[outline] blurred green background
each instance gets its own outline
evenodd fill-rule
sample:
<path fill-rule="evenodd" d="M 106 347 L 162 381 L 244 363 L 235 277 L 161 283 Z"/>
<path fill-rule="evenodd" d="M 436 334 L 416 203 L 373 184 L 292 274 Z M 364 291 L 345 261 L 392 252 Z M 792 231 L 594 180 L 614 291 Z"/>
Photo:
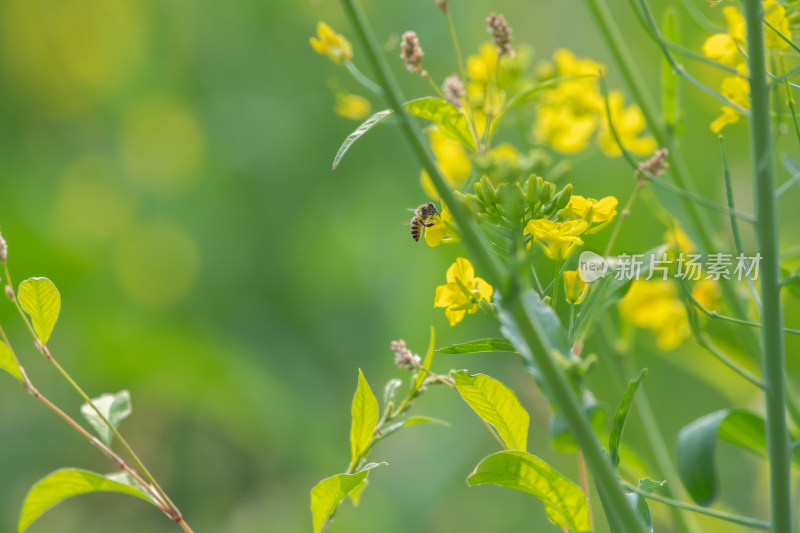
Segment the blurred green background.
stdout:
<path fill-rule="evenodd" d="M 0 11 L 0 220 L 16 283 L 30 276 L 47 276 L 59 286 L 64 304 L 50 349 L 92 395 L 129 388 L 135 415 L 121 427 L 197 531 L 310 531 L 309 490 L 319 480 L 347 468 L 350 402 L 360 366 L 376 391 L 400 372 L 393 367 L 389 341 L 403 337 L 414 351 L 424 352 L 430 324 L 437 328 L 440 346 L 498 333 L 492 320 L 475 314 L 453 329 L 432 305 L 434 290 L 461 246 L 431 248 L 408 239 L 407 211 L 425 199 L 419 185 L 419 167 L 396 129 L 385 124 L 360 141 L 334 173 L 330 163 L 341 141 L 358 124 L 334 115 L 329 77 L 338 77 L 343 89 L 360 91 L 347 72 L 311 50 L 308 39 L 321 19 L 354 41 L 355 62 L 369 73 L 360 47 L 335 0 L 261 1 L 1 0 Z M 546 525 L 542 505 L 528 496 L 492 487 L 467 488 L 465 476 L 497 444 L 453 391 L 434 389 L 417 404 L 416 412 L 450 420 L 452 428 L 416 426 L 378 445 L 372 457 L 391 465 L 374 471 L 359 510 L 345 503 L 330 531 L 424 532 L 558 530 Z M 26 489 L 47 473 L 64 465 L 110 472 L 109 462 L 6 377 L 0 383 L 0 531 L 13 531 Z M 679 428 L 699 415 L 734 404 L 759 408 L 759 398 L 688 342 L 672 354 L 659 353 L 649 332 L 637 334 L 634 366 L 651 368 L 646 387 L 671 450 Z M 451 0 L 451 7 L 465 54 L 487 39 L 483 21 L 490 11 L 502 12 L 514 29 L 515 43 L 530 43 L 538 61 L 562 46 L 607 64 L 611 88 L 624 87 L 581 1 Z M 178 529 L 152 507 L 114 495 L 93 495 L 66 502 L 35 523 L 30 532 L 170 532 Z M 426 52 L 426 67 L 437 80 L 455 71 L 446 24 L 431 0 L 384 2 L 362 1 L 382 42 L 416 29 Z M 532 379 L 511 355 L 441 356 L 434 364 L 440 372 L 463 367 L 497 376 L 515 389 L 532 414 L 530 450 L 575 479 L 574 457 L 554 452 L 548 437 L 548 410 Z M 707 127 L 720 108 L 713 99 L 684 86 L 686 158 L 704 196 L 723 199 L 717 138 Z M 721 446 L 722 508 L 766 516 L 766 474 L 760 461 Z M 569 178 L 580 195 L 629 197 L 634 182 L 622 159 L 608 160 L 595 150 L 575 157 Z M 0 305 L 0 317 L 39 388 L 77 417 L 80 400 L 37 355 L 11 305 Z M 615 17 L 655 98 L 659 98 L 661 58 L 625 5 L 614 5 Z M 643 251 L 659 243 L 665 228 L 639 203 L 616 244 L 620 250 Z M 726 129 L 740 208 L 751 210 L 745 122 Z M 409 98 L 429 94 L 425 82 L 404 72 L 396 48 L 388 53 Z M 614 406 L 622 394 L 600 365 L 591 382 L 600 400 Z M 708 33 L 687 17 L 679 4 L 684 44 L 698 51 Z M 646 437 L 633 419 L 624 438 L 633 449 Z M 720 25 L 723 17 L 703 0 L 688 0 Z M 703 531 L 739 532 L 735 526 L 703 520 Z M 720 75 L 691 63 L 698 76 L 716 86 Z M 711 214 L 708 222 L 727 240 L 727 220 Z M 797 229 L 797 211 L 782 213 L 784 227 Z M 796 376 L 798 343 L 792 338 L 789 353 Z M 785 247 L 796 246 L 796 231 L 784 231 Z M 789 208 L 800 199 L 796 190 L 783 200 Z M 666 516 L 661 505 L 650 506 L 659 519 Z"/>

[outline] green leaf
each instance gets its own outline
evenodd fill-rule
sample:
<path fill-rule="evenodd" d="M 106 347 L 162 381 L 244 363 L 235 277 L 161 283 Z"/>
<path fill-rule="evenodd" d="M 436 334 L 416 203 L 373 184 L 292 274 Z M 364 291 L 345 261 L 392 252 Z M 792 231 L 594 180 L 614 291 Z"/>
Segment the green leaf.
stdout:
<path fill-rule="evenodd" d="M 422 363 L 421 369 L 417 373 L 414 386 L 414 391 L 419 390 L 429 373 L 430 366 L 431 366 L 435 349 L 435 330 L 433 326 L 431 326 L 431 333 L 429 345 L 426 355 Z"/>
<path fill-rule="evenodd" d="M 619 465 L 619 446 L 627 415 L 634 398 L 635 394 L 644 378 L 647 374 L 647 369 L 643 369 L 637 378 L 629 383 L 627 390 L 623 397 L 621 402 L 616 411 L 611 433 L 609 437 L 609 456 L 612 463 L 615 467 Z"/>
<path fill-rule="evenodd" d="M 339 149 L 333 161 L 333 169 L 336 169 L 339 163 L 347 151 L 349 150 L 353 143 L 375 126 L 394 113 L 394 111 L 390 109 L 386 109 L 375 113 L 364 122 L 352 133 L 347 137 Z"/>
<path fill-rule="evenodd" d="M 332 516 L 339 504 L 349 495 L 356 491 L 355 501 L 357 502 L 364 487 L 362 483 L 366 480 L 370 470 L 380 465 L 375 463 L 370 463 L 355 474 L 339 474 L 320 481 L 311 491 L 311 508 L 314 533 L 319 533 L 328 519 Z"/>
<path fill-rule="evenodd" d="M 385 438 L 403 428 L 418 424 L 437 424 L 447 426 L 451 425 L 446 421 L 430 417 L 422 416 L 416 416 L 408 418 L 408 419 L 393 423 L 381 430 L 380 435 L 381 439 Z"/>
<path fill-rule="evenodd" d="M 504 338 L 497 339 L 495 338 L 486 338 L 465 343 L 457 344 L 451 346 L 438 349 L 438 352 L 444 354 L 465 354 L 485 352 L 507 352 L 516 353 L 516 350 L 511 342 Z"/>
<path fill-rule="evenodd" d="M 154 503 L 145 493 L 129 485 L 113 480 L 106 476 L 83 470 L 73 469 L 61 469 L 50 474 L 36 483 L 29 491 L 22 506 L 18 527 L 18 533 L 25 531 L 38 517 L 62 501 L 71 497 L 94 492 L 115 492 L 135 496 L 151 503 Z"/>
<path fill-rule="evenodd" d="M 46 344 L 52 332 L 59 315 L 61 300 L 60 295 L 54 284 L 47 278 L 38 277 L 25 280 L 20 284 L 18 292 L 18 299 L 21 306 L 30 316 L 36 333 L 40 342 Z"/>
<path fill-rule="evenodd" d="M 463 112 L 447 101 L 436 97 L 426 97 L 414 100 L 405 104 L 407 111 L 413 115 L 434 122 L 445 137 L 465 145 L 473 151 L 477 149 L 474 137 L 470 131 L 466 117 Z"/>
<path fill-rule="evenodd" d="M 589 513 L 586 497 L 582 490 L 574 483 L 556 471 L 541 459 L 524 451 L 503 451 L 486 457 L 469 476 L 467 481 L 470 486 L 486 484 L 493 484 L 534 495 L 544 503 L 548 518 L 556 525 L 567 528 L 574 533 L 590 532 Z"/>
<path fill-rule="evenodd" d="M 351 465 L 355 465 L 362 454 L 368 447 L 370 443 L 379 418 L 379 408 L 377 399 L 373 393 L 360 368 L 359 370 L 358 385 L 353 399 L 351 411 L 352 417 L 351 433 L 350 435 L 352 456 Z"/>
<path fill-rule="evenodd" d="M 126 389 L 113 394 L 107 393 L 91 400 L 94 405 L 111 425 L 117 430 L 121 422 L 132 414 L 132 408 L 130 394 Z M 113 438 L 113 432 L 93 408 L 87 402 L 81 406 L 80 411 L 83 416 L 95 430 L 101 439 L 106 445 L 110 445 Z"/>
<path fill-rule="evenodd" d="M 0 369 L 4 370 L 21 382 L 24 382 L 22 374 L 10 348 L 0 340 Z"/>
<path fill-rule="evenodd" d="M 747 451 L 766 457 L 765 421 L 758 415 L 742 409 L 727 409 L 708 414 L 685 426 L 679 433 L 677 452 L 677 464 L 680 476 L 690 495 L 699 505 L 708 506 L 716 499 L 718 491 L 716 470 L 714 458 L 717 438 Z M 797 462 L 797 453 L 793 459 Z"/>
<path fill-rule="evenodd" d="M 800 299 L 800 277 L 798 277 L 785 284 L 784 287 L 787 291 L 795 297 Z M 788 277 L 796 273 L 782 266 L 781 271 L 783 277 Z"/>
<path fill-rule="evenodd" d="M 466 403 L 475 411 L 478 416 L 493 427 L 507 448 L 511 450 L 526 450 L 529 422 L 529 415 L 521 405 L 513 391 L 497 380 L 482 374 L 471 376 L 467 371 L 463 370 L 456 373 L 454 377 L 457 390 Z"/>

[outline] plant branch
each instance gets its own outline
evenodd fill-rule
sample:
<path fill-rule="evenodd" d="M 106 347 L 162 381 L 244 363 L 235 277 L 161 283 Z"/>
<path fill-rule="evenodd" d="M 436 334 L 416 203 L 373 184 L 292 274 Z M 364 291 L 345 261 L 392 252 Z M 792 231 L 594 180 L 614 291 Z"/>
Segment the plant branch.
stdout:
<path fill-rule="evenodd" d="M 770 95 L 765 73 L 765 39 L 763 25 L 763 7 L 760 0 L 743 0 L 746 24 L 751 103 L 750 138 L 751 142 L 756 220 L 756 237 L 759 251 L 763 257 L 761 269 L 762 303 L 762 316 L 763 376 L 765 387 L 767 444 L 770 467 L 770 484 L 771 532 L 784 533 L 792 530 L 792 492 L 790 468 L 789 436 L 786 417 L 785 342 L 782 329 L 783 315 L 780 293 L 780 271 L 778 237 L 778 225 L 775 194 L 776 183 L 772 150 L 772 135 L 770 125 Z"/>

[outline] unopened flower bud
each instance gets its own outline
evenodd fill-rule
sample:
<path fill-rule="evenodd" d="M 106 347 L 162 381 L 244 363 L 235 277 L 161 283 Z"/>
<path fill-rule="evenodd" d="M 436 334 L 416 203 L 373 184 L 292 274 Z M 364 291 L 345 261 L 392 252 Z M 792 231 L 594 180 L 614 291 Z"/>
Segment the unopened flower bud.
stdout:
<path fill-rule="evenodd" d="M 401 57 L 404 61 L 404 64 L 408 71 L 413 72 L 421 72 L 421 62 L 424 55 L 422 50 L 416 33 L 412 31 L 403 33 L 401 47 Z"/>
<path fill-rule="evenodd" d="M 457 74 L 453 73 L 444 80 L 442 87 L 442 90 L 445 96 L 446 100 L 455 106 L 461 109 L 462 103 L 462 99 L 465 94 L 465 90 L 464 85 Z"/>
<path fill-rule="evenodd" d="M 539 202 L 539 198 L 543 183 L 542 178 L 533 174 L 532 174 L 527 181 L 525 190 L 527 202 L 532 206 Z"/>
<path fill-rule="evenodd" d="M 570 271 L 565 271 L 563 274 L 565 290 L 565 298 L 568 304 L 580 304 L 586 295 L 588 286 L 584 280 L 580 276 L 578 270 L 574 270 Z"/>
<path fill-rule="evenodd" d="M 491 13 L 487 19 L 488 31 L 492 36 L 494 43 L 498 48 L 498 52 L 499 56 L 507 55 L 509 57 L 514 57 L 514 51 L 511 47 L 511 35 L 512 31 L 502 15 Z"/>
<path fill-rule="evenodd" d="M 7 259 L 8 250 L 6 241 L 4 239 L 0 233 L 0 263 L 6 263 Z"/>
<path fill-rule="evenodd" d="M 484 197 L 484 201 L 488 204 L 497 204 L 497 195 L 496 190 L 494 186 L 488 176 L 483 176 L 480 181 L 481 189 Z"/>
<path fill-rule="evenodd" d="M 396 391 L 403 383 L 400 379 L 394 378 L 387 382 L 384 388 L 384 405 L 388 404 L 388 403 L 394 399 Z"/>
<path fill-rule="evenodd" d="M 435 0 L 434 2 L 436 7 L 440 9 L 442 12 L 446 13 L 447 11 L 448 4 L 448 0 Z"/>
<path fill-rule="evenodd" d="M 5 285 L 5 294 L 8 299 L 12 301 L 14 301 L 15 297 L 13 289 L 9 285 Z"/>
<path fill-rule="evenodd" d="M 547 202 L 554 196 L 555 192 L 555 185 L 550 182 L 543 182 L 543 185 L 540 197 L 541 202 L 543 203 Z"/>
<path fill-rule="evenodd" d="M 554 200 L 555 205 L 557 209 L 563 209 L 568 205 L 571 198 L 573 188 L 572 184 L 567 184 L 556 196 Z"/>
<path fill-rule="evenodd" d="M 391 348 L 395 355 L 394 361 L 397 366 L 402 369 L 413 370 L 419 368 L 421 365 L 421 357 L 408 350 L 403 340 L 399 340 L 397 341 L 392 341 Z"/>

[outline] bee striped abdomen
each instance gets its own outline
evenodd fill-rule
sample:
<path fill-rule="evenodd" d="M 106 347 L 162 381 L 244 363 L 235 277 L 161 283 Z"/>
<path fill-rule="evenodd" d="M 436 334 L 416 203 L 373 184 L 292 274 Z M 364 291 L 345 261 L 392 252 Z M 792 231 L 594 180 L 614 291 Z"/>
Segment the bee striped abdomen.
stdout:
<path fill-rule="evenodd" d="M 410 226 L 411 226 L 411 235 L 414 240 L 418 242 L 420 238 L 422 229 L 422 223 L 418 216 L 412 218 Z"/>

